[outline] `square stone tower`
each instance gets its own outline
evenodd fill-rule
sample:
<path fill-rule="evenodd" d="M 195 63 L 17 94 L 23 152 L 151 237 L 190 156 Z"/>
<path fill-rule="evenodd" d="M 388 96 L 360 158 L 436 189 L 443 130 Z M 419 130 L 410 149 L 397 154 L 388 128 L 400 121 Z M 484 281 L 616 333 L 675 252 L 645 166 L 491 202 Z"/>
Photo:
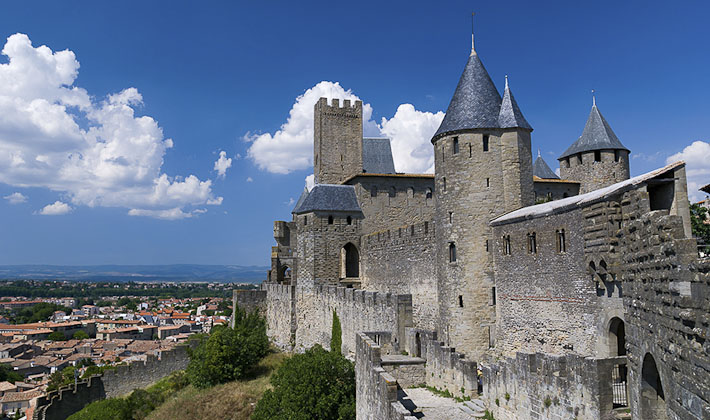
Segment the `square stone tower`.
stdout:
<path fill-rule="evenodd" d="M 358 100 L 352 106 L 350 100 L 344 100 L 342 109 L 338 99 L 333 99 L 330 106 L 326 98 L 320 98 L 314 108 L 314 173 L 318 184 L 339 184 L 349 177 L 363 172 L 362 147 L 363 132 L 362 109 L 362 102 Z"/>

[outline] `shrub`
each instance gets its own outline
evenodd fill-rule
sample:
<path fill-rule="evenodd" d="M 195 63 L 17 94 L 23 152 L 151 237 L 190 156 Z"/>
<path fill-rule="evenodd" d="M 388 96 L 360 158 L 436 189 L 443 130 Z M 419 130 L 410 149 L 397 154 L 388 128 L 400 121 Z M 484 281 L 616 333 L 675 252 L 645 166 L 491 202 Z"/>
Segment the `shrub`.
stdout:
<path fill-rule="evenodd" d="M 14 369 L 9 365 L 4 364 L 0 364 L 0 382 L 5 381 L 9 382 L 14 384 L 15 382 L 24 380 L 24 376 L 14 371 Z"/>
<path fill-rule="evenodd" d="M 204 388 L 242 378 L 258 361 L 266 355 L 269 346 L 264 319 L 254 312 L 248 314 L 237 308 L 234 313 L 235 321 L 235 327 L 215 326 L 208 337 L 201 337 L 196 348 L 189 351 L 190 361 L 186 370 L 190 383 L 199 388 Z"/>
<path fill-rule="evenodd" d="M 78 340 L 88 339 L 90 338 L 88 334 L 85 331 L 81 330 L 75 332 L 72 337 L 73 339 Z"/>
<path fill-rule="evenodd" d="M 272 390 L 267 390 L 257 405 L 251 419 L 256 420 L 277 420 L 281 419 L 296 420 L 355 420 L 355 377 L 353 364 L 336 351 L 326 351 L 318 344 L 303 354 L 295 355 L 284 363 L 271 378 Z"/>
<path fill-rule="evenodd" d="M 55 331 L 51 333 L 50 333 L 48 337 L 49 340 L 54 341 L 66 341 L 67 339 L 63 333 L 59 331 Z"/>
<path fill-rule="evenodd" d="M 331 336 L 330 349 L 335 352 L 342 353 L 342 330 L 340 321 L 338 316 L 335 310 L 333 310 L 333 318 Z"/>

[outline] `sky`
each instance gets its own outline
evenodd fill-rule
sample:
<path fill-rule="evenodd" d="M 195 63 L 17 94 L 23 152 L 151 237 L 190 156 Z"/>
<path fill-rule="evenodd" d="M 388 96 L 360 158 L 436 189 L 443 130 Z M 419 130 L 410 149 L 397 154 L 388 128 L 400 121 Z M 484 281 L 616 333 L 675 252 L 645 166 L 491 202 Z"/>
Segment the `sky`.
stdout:
<path fill-rule="evenodd" d="M 523 114 L 533 127 L 533 148 L 555 169 L 558 157 L 582 133 L 595 89 L 597 105 L 624 145 L 632 151 L 631 173 L 637 175 L 680 159 L 686 160 L 692 200 L 703 199 L 697 188 L 710 182 L 709 28 L 706 23 L 710 3 L 697 1 L 677 3 L 646 1 L 548 2 L 396 1 L 384 2 L 98 1 L 46 2 L 5 2 L 0 17 L 0 238 L 0 264 L 209 264 L 268 265 L 273 243 L 273 220 L 290 220 L 290 212 L 312 170 L 312 106 L 320 96 L 363 100 L 366 135 L 391 137 L 396 169 L 403 172 L 432 172 L 433 160 L 430 140 L 446 110 L 470 51 L 471 11 L 475 11 L 476 50 L 501 93 L 506 75 Z"/>

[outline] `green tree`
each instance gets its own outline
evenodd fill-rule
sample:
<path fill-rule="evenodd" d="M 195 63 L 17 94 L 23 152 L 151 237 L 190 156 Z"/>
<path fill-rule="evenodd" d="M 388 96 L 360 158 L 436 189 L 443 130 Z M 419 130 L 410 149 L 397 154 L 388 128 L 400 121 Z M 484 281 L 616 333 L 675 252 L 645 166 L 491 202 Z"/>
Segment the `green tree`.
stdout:
<path fill-rule="evenodd" d="M 705 224 L 706 221 L 710 220 L 708 209 L 703 207 L 698 204 L 691 204 L 690 209 L 692 234 L 704 245 L 704 252 L 710 252 L 710 224 Z"/>
<path fill-rule="evenodd" d="M 20 374 L 14 371 L 12 367 L 9 365 L 4 364 L 0 364 L 0 382 L 6 381 L 14 384 L 15 382 L 24 380 L 24 377 Z"/>
<path fill-rule="evenodd" d="M 203 336 L 196 339 L 200 341 L 196 348 L 189 351 L 190 359 L 186 372 L 191 384 L 200 389 L 243 378 L 248 371 L 262 358 L 266 355 L 269 346 L 264 319 L 254 312 L 248 314 L 238 309 L 235 313 L 235 327 L 215 326 L 208 337 Z"/>
<path fill-rule="evenodd" d="M 66 341 L 67 339 L 63 332 L 59 331 L 54 331 L 48 335 L 48 339 L 52 341 Z"/>
<path fill-rule="evenodd" d="M 49 378 L 49 384 L 47 388 L 48 392 L 59 388 L 74 383 L 74 377 L 75 367 L 71 366 L 67 366 L 63 370 L 52 373 Z"/>
<path fill-rule="evenodd" d="M 333 351 L 328 352 L 317 344 L 303 354 L 298 354 L 287 360 L 271 378 L 272 390 L 267 390 L 257 405 L 251 419 L 259 420 L 355 420 L 355 376 L 353 363 L 344 358 L 341 354 Z"/>
<path fill-rule="evenodd" d="M 67 420 L 133 420 L 132 408 L 127 399 L 119 398 L 110 398 L 108 399 L 96 401 L 89 404 L 80 411 L 75 413 L 67 418 Z"/>
<path fill-rule="evenodd" d="M 73 339 L 78 340 L 88 339 L 90 338 L 88 334 L 84 331 L 83 330 L 79 330 L 74 333 L 72 337 Z"/>
<path fill-rule="evenodd" d="M 338 316 L 335 310 L 333 310 L 333 316 L 331 336 L 330 347 L 332 351 L 340 353 L 342 352 L 342 330 L 340 321 Z"/>

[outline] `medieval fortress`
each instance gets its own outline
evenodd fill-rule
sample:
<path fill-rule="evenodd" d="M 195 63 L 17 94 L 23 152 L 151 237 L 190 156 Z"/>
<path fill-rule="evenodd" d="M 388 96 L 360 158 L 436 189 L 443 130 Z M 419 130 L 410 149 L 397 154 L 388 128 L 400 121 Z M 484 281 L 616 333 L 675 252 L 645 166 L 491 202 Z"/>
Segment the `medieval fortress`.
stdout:
<path fill-rule="evenodd" d="M 533 162 L 530 126 L 506 82 L 502 98 L 473 47 L 441 125 L 431 140 L 435 156 L 435 175 L 396 173 L 388 138 L 363 138 L 362 103 L 321 98 L 314 107 L 314 169 L 317 185 L 300 196 L 289 221 L 275 221 L 269 278 L 258 292 L 235 292 L 235 304 L 264 311 L 271 340 L 282 348 L 300 352 L 316 344 L 329 347 L 333 312 L 342 322 L 343 353 L 356 361 L 358 419 L 479 418 L 485 407 L 497 419 L 584 419 L 631 418 L 640 420 L 710 419 L 710 260 L 700 259 L 691 232 L 685 165 L 681 161 L 630 179 L 629 154 L 595 104 L 579 138 L 559 157 L 560 177 L 538 156 Z M 453 412 L 419 402 L 423 384 L 465 400 Z"/>

